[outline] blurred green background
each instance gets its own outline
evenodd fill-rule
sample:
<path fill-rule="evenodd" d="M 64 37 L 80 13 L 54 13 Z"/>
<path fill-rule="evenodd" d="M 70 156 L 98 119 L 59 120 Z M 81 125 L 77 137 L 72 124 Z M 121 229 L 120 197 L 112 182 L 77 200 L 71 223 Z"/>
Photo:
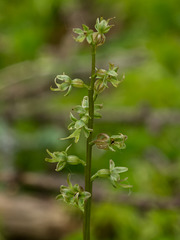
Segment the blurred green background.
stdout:
<path fill-rule="evenodd" d="M 49 88 L 53 83 L 55 76 L 64 72 L 74 78 L 78 77 L 88 81 L 91 67 L 90 48 L 85 44 L 77 44 L 72 37 L 72 28 L 81 27 L 81 23 L 94 27 L 96 18 L 101 16 L 105 18 L 116 17 L 113 21 L 114 26 L 107 35 L 106 43 L 97 49 L 97 68 L 107 68 L 109 61 L 119 66 L 120 75 L 125 73 L 126 78 L 117 89 L 111 88 L 102 93 L 96 102 L 104 104 L 102 112 L 104 119 L 96 121 L 95 133 L 105 132 L 111 135 L 121 132 L 128 135 L 127 149 L 113 153 L 101 151 L 94 149 L 93 166 L 93 173 L 101 168 L 107 168 L 109 159 L 113 159 L 115 163 L 129 168 L 129 183 L 133 185 L 131 192 L 122 190 L 116 191 L 112 190 L 110 184 L 105 182 L 99 182 L 95 187 L 95 198 L 92 215 L 92 240 L 145 240 L 180 240 L 180 181 L 179 177 L 180 167 L 180 37 L 180 9 L 178 0 L 165 1 L 161 0 L 113 0 L 109 1 L 105 0 L 37 0 L 10 1 L 0 0 L 0 182 L 0 240 L 32 239 L 43 239 L 82 240 L 81 227 L 82 221 L 80 212 L 53 201 L 58 192 L 58 187 L 64 180 L 66 174 L 62 174 L 62 180 L 58 178 L 59 174 L 54 173 L 54 166 L 43 161 L 47 155 L 45 149 L 61 151 L 72 141 L 59 141 L 59 137 L 65 137 L 68 133 L 69 113 L 75 105 L 80 104 L 84 95 L 88 95 L 86 90 L 74 89 L 68 97 L 63 97 L 64 94 L 51 92 Z M 71 147 L 70 153 L 76 154 L 84 159 L 85 153 L 85 139 L 82 138 L 78 144 Z M 57 213 L 61 208 L 70 218 L 63 221 L 55 216 L 48 216 L 52 205 L 56 207 Z M 75 172 L 72 177 L 83 176 L 83 168 L 79 167 L 67 168 L 64 172 Z M 36 215 L 30 218 L 28 214 L 28 209 L 34 209 Z M 39 201 L 33 205 L 33 201 Z"/>

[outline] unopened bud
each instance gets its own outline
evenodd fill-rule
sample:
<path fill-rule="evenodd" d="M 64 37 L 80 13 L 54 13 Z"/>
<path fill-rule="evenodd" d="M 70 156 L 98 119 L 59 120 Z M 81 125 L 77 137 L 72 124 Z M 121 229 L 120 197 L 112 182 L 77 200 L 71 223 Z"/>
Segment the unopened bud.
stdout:
<path fill-rule="evenodd" d="M 93 41 L 96 46 L 100 46 L 101 45 L 105 42 L 105 38 L 104 34 L 101 34 L 97 32 L 94 32 L 92 36 L 93 37 Z"/>
<path fill-rule="evenodd" d="M 98 80 L 97 79 L 94 85 L 94 90 L 98 93 L 99 93 L 103 92 L 106 87 L 105 86 L 102 81 Z"/>
<path fill-rule="evenodd" d="M 84 82 L 80 79 L 76 79 L 72 80 L 72 86 L 78 88 L 83 88 L 84 86 Z"/>
<path fill-rule="evenodd" d="M 67 161 L 68 164 L 72 165 L 76 165 L 81 164 L 85 166 L 85 162 L 77 157 L 78 156 L 70 155 L 69 154 Z"/>
<path fill-rule="evenodd" d="M 95 173 L 91 178 L 91 181 L 95 181 L 93 180 L 99 177 L 102 178 L 108 178 L 110 175 L 110 170 L 108 169 L 101 169 Z"/>

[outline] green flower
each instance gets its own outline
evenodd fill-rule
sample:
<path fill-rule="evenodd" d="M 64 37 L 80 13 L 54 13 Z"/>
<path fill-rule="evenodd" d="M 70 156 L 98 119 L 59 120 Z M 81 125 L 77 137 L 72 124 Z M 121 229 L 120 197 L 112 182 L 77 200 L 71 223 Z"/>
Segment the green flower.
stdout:
<path fill-rule="evenodd" d="M 117 135 L 112 135 L 110 138 L 107 134 L 103 133 L 101 133 L 96 137 L 98 138 L 94 141 L 93 142 L 97 147 L 97 148 L 106 150 L 110 149 L 108 150 L 114 151 L 117 149 L 115 148 L 121 149 L 125 149 L 126 147 L 125 140 L 127 140 L 127 136 L 122 134 L 123 133 L 121 133 Z"/>
<path fill-rule="evenodd" d="M 56 83 L 57 88 L 53 88 L 51 85 L 50 89 L 53 91 L 66 91 L 67 89 L 67 93 L 63 96 L 67 96 L 70 92 L 72 89 L 72 87 L 80 88 L 84 88 L 84 87 L 88 88 L 89 87 L 85 84 L 84 83 L 81 79 L 76 79 L 72 80 L 68 75 L 62 74 L 64 75 L 57 75 L 55 79 L 54 78 L 55 85 Z M 58 80 L 62 81 L 64 83 L 58 83 Z"/>
<path fill-rule="evenodd" d="M 49 154 L 51 158 L 46 158 L 45 161 L 53 163 L 57 163 L 56 168 L 55 170 L 57 171 L 61 171 L 65 166 L 66 164 L 75 165 L 82 164 L 84 166 L 87 164 L 82 160 L 77 157 L 78 156 L 70 155 L 68 156 L 67 152 L 68 150 L 71 146 L 71 145 L 67 147 L 65 151 L 59 152 L 55 152 L 51 153 L 47 148 L 47 153 Z"/>
<path fill-rule="evenodd" d="M 103 34 L 107 33 L 113 25 L 109 25 L 109 22 L 112 18 L 105 20 L 102 16 L 99 20 L 99 18 L 97 18 L 95 28 L 96 29 L 98 33 Z"/>
<path fill-rule="evenodd" d="M 70 181 L 70 174 L 69 174 L 67 179 L 68 187 L 62 185 L 60 188 L 60 193 L 57 197 L 57 199 L 62 200 L 67 203 L 73 205 L 77 207 L 82 211 L 84 212 L 84 204 L 87 199 L 91 197 L 91 194 L 88 192 L 83 190 L 83 188 L 77 184 L 74 185 L 74 187 Z"/>
<path fill-rule="evenodd" d="M 73 31 L 75 33 L 79 35 L 79 36 L 75 38 L 74 36 L 75 41 L 80 42 L 80 43 L 84 41 L 86 39 L 89 44 L 93 43 L 92 42 L 92 38 L 93 30 L 90 30 L 89 27 L 83 24 L 82 25 L 83 29 L 78 28 L 74 28 Z"/>
<path fill-rule="evenodd" d="M 89 120 L 89 101 L 88 96 L 86 96 L 83 98 L 82 105 L 78 105 L 72 109 L 74 110 L 79 114 L 80 118 L 87 117 Z M 99 112 L 100 108 L 101 110 L 103 106 L 102 104 L 94 104 L 94 118 L 101 118 L 101 114 Z"/>
<path fill-rule="evenodd" d="M 128 188 L 132 187 L 131 185 L 123 184 L 121 183 L 127 180 L 129 178 L 120 179 L 120 173 L 122 173 L 128 171 L 128 168 L 124 167 L 115 167 L 115 162 L 114 164 L 113 160 L 110 160 L 110 165 L 109 169 L 101 169 L 97 172 L 91 177 L 91 181 L 95 181 L 94 180 L 99 177 L 102 178 L 106 178 L 110 179 L 110 181 L 115 188 L 119 187 Z"/>
<path fill-rule="evenodd" d="M 104 34 L 108 32 L 113 25 L 109 25 L 109 22 L 111 19 L 106 20 L 101 17 L 100 19 L 98 18 L 97 18 L 95 26 L 95 29 L 98 31 L 93 33 L 93 43 L 97 46 L 98 46 L 102 45 L 105 41 L 106 38 Z"/>
<path fill-rule="evenodd" d="M 82 105 L 80 105 L 76 106 L 73 110 L 75 110 L 79 115 L 80 119 L 77 119 L 71 112 L 70 114 L 70 118 L 72 122 L 68 125 L 68 130 L 74 130 L 74 132 L 69 136 L 65 138 L 61 138 L 61 140 L 67 140 L 65 139 L 75 138 L 75 142 L 77 143 L 78 142 L 80 137 L 81 131 L 83 132 L 86 138 L 88 138 L 90 133 L 93 130 L 89 128 L 88 129 L 87 123 L 88 125 L 89 115 L 89 101 L 88 96 L 85 96 L 82 101 Z M 102 108 L 102 104 L 95 104 L 94 107 L 94 118 L 100 118 L 101 116 L 99 112 L 98 111 Z"/>
<path fill-rule="evenodd" d="M 116 88 L 121 81 L 121 80 L 118 79 L 118 75 L 117 70 L 118 72 L 118 67 L 114 66 L 113 64 L 109 64 L 109 68 L 108 70 L 102 69 L 97 69 L 96 74 L 96 80 L 94 85 L 94 89 L 96 93 L 100 93 L 104 91 L 105 88 L 108 88 L 108 83 L 111 83 Z"/>

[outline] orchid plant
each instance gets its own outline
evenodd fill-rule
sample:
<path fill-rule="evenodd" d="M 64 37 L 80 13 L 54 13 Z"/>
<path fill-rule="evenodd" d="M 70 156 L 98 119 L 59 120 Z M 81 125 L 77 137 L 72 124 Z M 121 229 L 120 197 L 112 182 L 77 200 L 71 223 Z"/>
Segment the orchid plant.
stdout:
<path fill-rule="evenodd" d="M 96 48 L 104 44 L 106 39 L 105 34 L 108 33 L 112 26 L 109 23 L 111 19 L 106 20 L 101 17 L 96 19 L 95 30 L 88 29 L 90 28 L 83 24 L 82 29 L 78 28 L 73 29 L 73 32 L 78 35 L 74 38 L 76 42 L 81 43 L 85 41 L 90 45 L 92 52 L 92 60 L 91 73 L 89 85 L 87 85 L 80 78 L 72 79 L 64 73 L 55 77 L 55 88 L 51 87 L 52 91 L 66 92 L 65 97 L 69 94 L 73 87 L 78 88 L 86 88 L 88 92 L 88 96 L 84 96 L 81 105 L 76 106 L 72 109 L 76 112 L 77 118 L 70 112 L 70 118 L 71 122 L 68 126 L 68 130 L 73 131 L 69 136 L 60 140 L 73 139 L 77 144 L 82 133 L 86 139 L 86 160 L 82 160 L 78 156 L 72 155 L 68 155 L 68 150 L 72 144 L 67 147 L 65 151 L 57 152 L 53 152 L 47 151 L 50 157 L 45 159 L 48 162 L 53 163 L 57 163 L 55 171 L 62 171 L 66 165 L 75 165 L 82 164 L 85 169 L 85 189 L 75 183 L 74 187 L 70 181 L 70 173 L 67 179 L 68 186 L 60 186 L 60 194 L 56 197 L 67 203 L 78 207 L 83 213 L 84 218 L 83 227 L 83 240 L 90 240 L 90 220 L 91 212 L 92 190 L 92 183 L 97 178 L 108 178 L 115 189 L 120 187 L 129 188 L 132 187 L 124 183 L 128 178 L 121 179 L 120 174 L 129 170 L 125 167 L 116 167 L 114 161 L 110 159 L 110 165 L 108 169 L 99 169 L 93 176 L 91 172 L 92 149 L 94 145 L 99 149 L 114 151 L 126 148 L 125 141 L 127 140 L 127 136 L 121 133 L 115 135 L 109 136 L 105 133 L 99 133 L 97 137 L 93 136 L 94 122 L 94 118 L 101 118 L 101 114 L 98 112 L 103 108 L 102 104 L 96 104 L 97 96 L 110 86 L 117 87 L 122 80 L 118 76 L 118 67 L 113 64 L 109 64 L 109 70 L 102 69 L 98 69 L 95 67 L 96 57 Z"/>

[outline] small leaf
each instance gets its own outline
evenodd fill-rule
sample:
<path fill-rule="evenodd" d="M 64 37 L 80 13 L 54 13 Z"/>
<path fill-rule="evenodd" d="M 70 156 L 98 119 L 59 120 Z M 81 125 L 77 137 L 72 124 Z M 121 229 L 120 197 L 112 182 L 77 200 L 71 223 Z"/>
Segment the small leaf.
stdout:
<path fill-rule="evenodd" d="M 83 131 L 86 138 L 88 138 L 90 133 L 87 129 L 83 128 Z"/>
<path fill-rule="evenodd" d="M 58 88 L 53 88 L 51 85 L 50 90 L 53 91 L 60 91 L 60 89 Z"/>
<path fill-rule="evenodd" d="M 55 163 L 57 162 L 57 160 L 52 158 L 53 159 L 45 158 L 45 160 L 46 162 Z"/>
<path fill-rule="evenodd" d="M 74 28 L 73 31 L 74 33 L 79 34 L 80 34 L 80 35 L 84 33 L 82 29 L 78 28 Z"/>
<path fill-rule="evenodd" d="M 75 122 L 77 121 L 77 117 L 76 119 L 70 111 L 70 119 Z"/>
<path fill-rule="evenodd" d="M 64 96 L 67 96 L 70 92 L 72 90 L 72 86 L 70 85 L 67 92 Z"/>
<path fill-rule="evenodd" d="M 126 188 L 132 188 L 133 186 L 132 185 L 124 184 L 119 184 L 121 187 Z"/>
<path fill-rule="evenodd" d="M 73 126 L 75 126 L 75 122 L 71 122 L 68 126 L 68 128 L 67 126 L 68 130 L 72 130 L 76 127 Z"/>
<path fill-rule="evenodd" d="M 98 119 L 102 117 L 102 115 L 100 113 L 96 112 L 94 114 L 94 118 L 97 118 Z"/>
<path fill-rule="evenodd" d="M 117 72 L 116 72 L 113 70 L 109 70 L 108 69 L 107 74 L 111 76 L 116 77 L 118 76 Z"/>
<path fill-rule="evenodd" d="M 91 198 L 91 193 L 87 192 L 88 191 L 83 191 L 81 194 L 81 195 L 85 200 L 89 198 L 90 196 Z"/>
<path fill-rule="evenodd" d="M 120 174 L 120 173 L 128 171 L 128 168 L 126 167 L 115 167 L 112 171 L 112 173 L 116 173 Z"/>
<path fill-rule="evenodd" d="M 58 87 L 60 91 L 64 91 L 68 89 L 69 85 L 69 83 L 65 82 L 61 84 L 60 83 Z"/>
<path fill-rule="evenodd" d="M 89 108 L 89 101 L 88 96 L 84 96 L 82 103 L 82 107 L 85 108 Z"/>
<path fill-rule="evenodd" d="M 54 163 L 58 162 L 57 158 L 55 157 L 53 153 L 52 153 L 47 149 L 46 148 L 47 153 L 52 157 L 51 159 L 47 158 L 45 158 L 45 161 L 52 163 Z"/>
<path fill-rule="evenodd" d="M 60 194 L 56 196 L 56 200 L 63 200 L 63 198 L 62 194 Z"/>
<path fill-rule="evenodd" d="M 81 129 L 76 129 L 71 135 L 65 138 L 59 138 L 62 140 L 66 140 L 71 138 L 75 138 L 75 142 L 76 144 L 79 140 Z"/>
<path fill-rule="evenodd" d="M 85 126 L 85 122 L 81 120 L 77 120 L 75 124 L 75 128 L 78 129 L 83 128 L 81 127 Z"/>
<path fill-rule="evenodd" d="M 70 179 L 71 175 L 69 173 L 67 177 L 67 182 L 69 187 L 72 188 L 72 183 L 71 185 Z"/>
<path fill-rule="evenodd" d="M 79 36 L 75 38 L 74 37 L 75 41 L 82 43 L 80 42 L 83 42 L 86 37 L 84 36 L 86 35 L 79 35 Z"/>
<path fill-rule="evenodd" d="M 82 25 L 84 31 L 88 31 L 89 29 L 89 27 L 87 25 L 83 24 Z"/>
<path fill-rule="evenodd" d="M 67 162 L 58 162 L 58 163 L 55 170 L 58 171 L 60 171 L 65 167 L 66 163 Z"/>
<path fill-rule="evenodd" d="M 92 34 L 88 34 L 88 36 L 86 38 L 87 41 L 90 45 L 92 42 Z"/>
<path fill-rule="evenodd" d="M 61 75 L 57 75 L 55 79 L 59 79 L 59 80 L 67 82 L 71 81 L 71 78 L 67 75 L 63 74 Z"/>
<path fill-rule="evenodd" d="M 103 104 L 95 104 L 94 107 L 95 110 L 99 110 L 103 108 Z"/>
<path fill-rule="evenodd" d="M 118 86 L 120 82 L 120 81 L 112 79 L 110 80 L 111 84 L 115 87 L 119 87 Z"/>
<path fill-rule="evenodd" d="M 115 168 L 115 164 L 113 160 L 110 160 L 110 171 L 111 171 Z"/>
<path fill-rule="evenodd" d="M 82 106 L 78 105 L 79 106 L 75 106 L 73 110 L 74 110 L 79 114 L 85 114 L 86 112 L 86 111 Z"/>
<path fill-rule="evenodd" d="M 65 151 L 67 154 L 67 152 L 72 145 L 71 143 L 66 149 Z"/>

